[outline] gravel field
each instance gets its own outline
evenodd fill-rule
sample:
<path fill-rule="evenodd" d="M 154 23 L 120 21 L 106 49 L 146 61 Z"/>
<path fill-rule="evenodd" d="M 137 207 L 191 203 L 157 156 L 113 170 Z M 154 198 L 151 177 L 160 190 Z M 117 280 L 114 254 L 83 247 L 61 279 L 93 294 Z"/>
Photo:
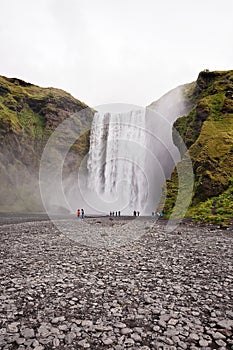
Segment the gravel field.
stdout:
<path fill-rule="evenodd" d="M 222 230 L 212 227 L 200 227 L 182 223 L 173 233 L 166 233 L 164 225 L 160 223 L 154 223 L 149 219 L 131 220 L 130 224 L 123 219 L 95 218 L 78 221 L 72 219 L 71 226 L 75 233 L 76 224 L 81 233 L 78 239 L 59 231 L 51 221 L 42 221 L 1 224 L 0 230 L 0 349 L 38 350 L 55 349 L 106 349 L 110 350 L 133 349 L 147 350 L 152 349 L 191 349 L 233 349 L 233 230 Z M 63 221 L 65 228 L 67 222 Z"/>

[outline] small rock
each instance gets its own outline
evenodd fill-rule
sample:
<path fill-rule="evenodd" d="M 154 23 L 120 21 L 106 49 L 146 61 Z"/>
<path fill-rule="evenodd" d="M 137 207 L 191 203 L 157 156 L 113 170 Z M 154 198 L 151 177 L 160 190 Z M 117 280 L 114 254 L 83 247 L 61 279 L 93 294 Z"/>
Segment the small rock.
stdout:
<path fill-rule="evenodd" d="M 198 341 L 199 339 L 199 338 L 198 334 L 194 333 L 190 333 L 189 338 L 191 340 Z"/>
<path fill-rule="evenodd" d="M 66 335 L 65 339 L 66 343 L 71 344 L 76 337 L 76 334 L 74 332 L 70 332 Z"/>
<path fill-rule="evenodd" d="M 83 328 L 84 327 L 92 327 L 93 326 L 93 322 L 90 320 L 83 320 L 81 324 Z"/>
<path fill-rule="evenodd" d="M 125 323 L 120 322 L 116 322 L 114 325 L 115 328 L 122 328 L 120 329 L 127 327 Z"/>
<path fill-rule="evenodd" d="M 56 324 L 60 322 L 64 322 L 65 321 L 65 317 L 63 316 L 59 316 L 61 317 L 56 317 L 52 319 L 51 323 Z"/>
<path fill-rule="evenodd" d="M 34 329 L 30 328 L 23 328 L 25 329 L 21 329 L 21 333 L 23 337 L 27 339 L 30 338 L 34 338 L 35 334 Z"/>
<path fill-rule="evenodd" d="M 217 341 L 216 339 L 216 344 L 220 346 L 221 347 L 225 347 L 226 345 L 226 344 L 222 339 L 218 339 Z"/>
<path fill-rule="evenodd" d="M 8 332 L 11 333 L 17 333 L 18 331 L 18 324 L 20 323 L 16 322 L 12 322 L 14 323 L 9 324 L 7 328 Z"/>
<path fill-rule="evenodd" d="M 132 331 L 133 330 L 127 327 L 121 329 L 121 334 L 125 335 L 131 333 Z"/>
<path fill-rule="evenodd" d="M 217 340 L 220 339 L 225 339 L 226 338 L 222 333 L 218 332 L 212 334 L 213 338 Z"/>
<path fill-rule="evenodd" d="M 60 344 L 60 340 L 58 338 L 54 338 L 53 341 L 53 345 L 54 347 L 58 347 Z"/>
<path fill-rule="evenodd" d="M 131 336 L 132 339 L 137 342 L 141 342 L 142 339 L 140 335 L 136 333 L 132 333 Z"/>
<path fill-rule="evenodd" d="M 79 340 L 78 345 L 79 345 L 84 348 L 89 348 L 90 346 L 90 344 L 86 342 L 86 339 L 84 339 L 80 341 Z"/>
<path fill-rule="evenodd" d="M 40 345 L 39 345 L 35 347 L 34 350 L 44 350 L 44 346 Z"/>
<path fill-rule="evenodd" d="M 109 345 L 113 344 L 113 340 L 110 338 L 104 338 L 106 339 L 102 339 L 102 340 L 105 345 Z"/>
<path fill-rule="evenodd" d="M 16 339 L 16 343 L 19 345 L 24 344 L 25 340 L 24 338 L 20 338 L 20 337 Z"/>
<path fill-rule="evenodd" d="M 200 339 L 199 341 L 199 345 L 203 347 L 207 347 L 209 343 L 208 342 L 208 341 L 204 339 Z"/>
<path fill-rule="evenodd" d="M 220 328 L 224 328 L 225 329 L 231 330 L 232 327 L 233 329 L 233 320 L 227 319 L 219 321 L 218 320 L 217 324 Z"/>

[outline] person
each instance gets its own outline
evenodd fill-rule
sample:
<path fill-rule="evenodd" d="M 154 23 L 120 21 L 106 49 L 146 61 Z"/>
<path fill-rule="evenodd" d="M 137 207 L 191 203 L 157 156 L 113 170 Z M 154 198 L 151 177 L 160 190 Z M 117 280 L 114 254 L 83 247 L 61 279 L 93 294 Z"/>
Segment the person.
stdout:
<path fill-rule="evenodd" d="M 83 220 L 84 218 L 84 209 L 81 209 L 81 216 Z"/>
<path fill-rule="evenodd" d="M 79 219 L 80 215 L 80 209 L 78 209 L 77 212 L 77 216 Z"/>
<path fill-rule="evenodd" d="M 117 210 L 116 212 L 116 218 L 117 216 Z"/>
<path fill-rule="evenodd" d="M 136 211 L 137 210 L 134 210 L 133 214 L 136 218 L 136 213 L 137 215 Z"/>
<path fill-rule="evenodd" d="M 138 212 L 137 210 L 137 216 L 141 215 L 140 214 L 139 210 Z"/>
<path fill-rule="evenodd" d="M 154 217 L 155 213 L 153 211 L 152 213 L 152 217 Z"/>
<path fill-rule="evenodd" d="M 122 215 L 121 214 L 120 210 L 119 212 L 118 210 L 118 216 Z"/>
<path fill-rule="evenodd" d="M 112 216 L 112 212 L 110 210 L 110 218 Z"/>
<path fill-rule="evenodd" d="M 114 216 L 114 210 L 112 213 L 112 216 Z"/>

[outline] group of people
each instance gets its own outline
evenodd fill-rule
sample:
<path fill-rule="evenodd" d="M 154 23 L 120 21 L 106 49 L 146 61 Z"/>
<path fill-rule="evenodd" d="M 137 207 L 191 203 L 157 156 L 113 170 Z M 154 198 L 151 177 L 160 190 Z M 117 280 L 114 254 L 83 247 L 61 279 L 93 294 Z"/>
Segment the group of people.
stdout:
<path fill-rule="evenodd" d="M 113 212 L 115 211 L 110 211 L 110 217 L 113 216 L 113 217 L 116 216 L 116 217 L 119 216 L 120 217 L 121 216 L 121 212 L 119 211 Z"/>
<path fill-rule="evenodd" d="M 140 212 L 135 210 L 134 209 L 133 216 L 135 216 L 135 217 L 140 215 Z"/>
<path fill-rule="evenodd" d="M 159 213 L 161 212 L 154 213 L 156 212 L 152 212 L 152 217 L 156 217 L 155 216 L 159 218 L 159 217 L 163 217 L 164 213 L 163 215 L 163 212 Z"/>
<path fill-rule="evenodd" d="M 78 218 L 80 218 L 84 219 L 84 214 L 85 216 L 84 209 L 79 210 L 81 209 L 77 209 L 76 214 Z"/>

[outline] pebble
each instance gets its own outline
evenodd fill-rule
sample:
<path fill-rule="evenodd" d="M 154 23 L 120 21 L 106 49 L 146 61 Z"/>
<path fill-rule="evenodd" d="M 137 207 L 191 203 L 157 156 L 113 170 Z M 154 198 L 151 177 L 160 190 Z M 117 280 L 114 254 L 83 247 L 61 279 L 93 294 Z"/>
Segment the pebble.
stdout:
<path fill-rule="evenodd" d="M 233 247 L 232 243 L 233 235 L 231 230 L 225 231 L 213 228 L 210 233 L 209 228 L 186 224 L 179 227 L 180 234 L 166 232 L 163 224 L 154 224 L 148 219 L 126 221 L 111 221 L 111 228 L 108 219 L 101 218 L 98 228 L 95 219 L 87 219 L 79 224 L 83 231 L 83 238 L 92 239 L 96 246 L 83 244 L 68 238 L 66 234 L 61 234 L 55 226 L 49 222 L 37 222 L 13 224 L 0 226 L 0 240 L 1 266 L 0 287 L 2 291 L 0 298 L 0 348 L 6 350 L 16 348 L 20 350 L 34 350 L 57 349 L 72 350 L 84 348 L 114 350 L 145 350 L 160 349 L 167 350 L 184 349 L 196 350 L 201 348 L 208 350 L 218 347 L 220 350 L 232 348 L 233 318 L 233 303 L 231 298 L 233 278 L 232 265 Z M 99 247 L 97 238 L 100 231 L 103 235 Z M 74 233 L 77 227 L 77 220 L 74 220 Z M 137 239 L 129 238 L 136 232 Z M 118 242 L 113 248 L 114 239 Z M 125 244 L 117 244 L 123 240 Z M 103 246 L 104 240 L 108 246 Z M 65 220 L 62 225 L 67 225 Z"/>

